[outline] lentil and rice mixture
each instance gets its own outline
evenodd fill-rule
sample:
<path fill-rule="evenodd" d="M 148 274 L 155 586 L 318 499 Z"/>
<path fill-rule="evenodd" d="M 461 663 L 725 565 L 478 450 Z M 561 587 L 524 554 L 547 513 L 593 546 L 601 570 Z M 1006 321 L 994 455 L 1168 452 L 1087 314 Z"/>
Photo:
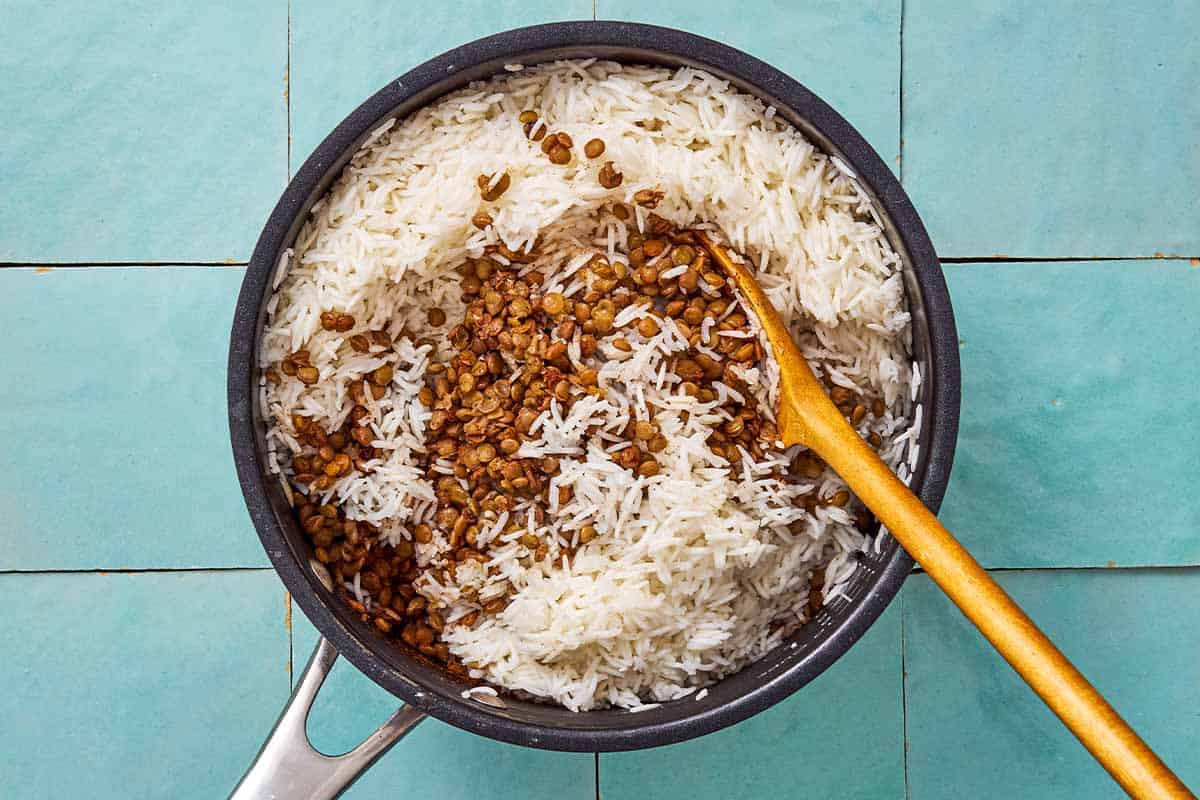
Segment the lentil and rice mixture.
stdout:
<path fill-rule="evenodd" d="M 463 678 L 580 710 L 613 705 L 636 710 L 686 696 L 768 652 L 843 586 L 872 537 L 871 517 L 818 458 L 800 448 L 777 447 L 774 413 L 777 377 L 757 327 L 690 231 L 708 229 L 749 261 L 840 410 L 904 478 L 915 459 L 919 423 L 899 262 L 852 175 L 753 98 L 702 72 L 581 61 L 513 69 L 378 129 L 347 167 L 280 264 L 263 341 L 263 392 L 271 461 L 314 548 L 313 561 L 365 622 Z"/>

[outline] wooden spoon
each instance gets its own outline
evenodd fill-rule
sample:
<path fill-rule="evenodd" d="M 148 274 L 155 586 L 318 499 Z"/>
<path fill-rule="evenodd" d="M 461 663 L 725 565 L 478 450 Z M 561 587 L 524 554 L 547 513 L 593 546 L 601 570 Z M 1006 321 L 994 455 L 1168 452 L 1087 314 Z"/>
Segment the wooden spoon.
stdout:
<path fill-rule="evenodd" d="M 702 231 L 694 231 L 696 238 L 733 282 L 759 320 L 780 369 L 779 436 L 785 446 L 805 445 L 826 461 L 998 651 L 1132 798 L 1196 798 L 956 539 L 861 438 L 834 405 L 791 338 L 791 334 L 750 271 Z"/>

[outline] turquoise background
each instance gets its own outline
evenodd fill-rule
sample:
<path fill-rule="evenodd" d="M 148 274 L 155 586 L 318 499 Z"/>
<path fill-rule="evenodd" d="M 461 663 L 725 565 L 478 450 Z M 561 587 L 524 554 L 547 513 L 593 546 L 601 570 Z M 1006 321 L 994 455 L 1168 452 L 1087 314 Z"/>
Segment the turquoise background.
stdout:
<path fill-rule="evenodd" d="M 941 253 L 958 320 L 963 374 L 962 433 L 943 518 L 1188 783 L 1200 783 L 1200 493 L 1193 488 L 1200 446 L 1196 407 L 1200 318 L 1200 8 L 1194 0 L 1116 4 L 907 0 L 712 3 L 543 0 L 427 4 L 301 0 L 267 2 L 50 4 L 8 0 L 0 14 L 0 324 L 0 640 L 0 797 L 201 798 L 225 796 L 255 753 L 316 638 L 263 557 L 233 475 L 225 425 L 224 360 L 233 303 L 254 238 L 292 171 L 347 112 L 387 81 L 444 49 L 502 29 L 559 19 L 616 18 L 677 26 L 733 44 L 784 69 L 840 109 L 903 179 Z M 803 692 L 734 728 L 680 745 L 616 755 L 559 754 L 502 745 L 429 720 L 373 768 L 348 797 L 707 799 L 740 797 L 871 798 L 1109 798 L 1121 793 L 920 573 L 859 645 Z M 331 753 L 348 748 L 391 713 L 397 701 L 340 662 L 310 720 L 314 743 Z"/>

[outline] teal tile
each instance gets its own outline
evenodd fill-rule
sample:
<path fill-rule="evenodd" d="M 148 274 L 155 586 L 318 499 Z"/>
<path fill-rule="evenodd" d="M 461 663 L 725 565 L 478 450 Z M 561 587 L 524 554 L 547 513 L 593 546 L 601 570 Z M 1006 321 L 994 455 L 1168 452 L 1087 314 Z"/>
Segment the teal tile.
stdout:
<path fill-rule="evenodd" d="M 344 796 L 364 800 L 391 796 L 402 786 L 406 796 L 445 800 L 516 799 L 593 800 L 595 796 L 595 760 L 592 754 L 564 753 L 536 750 L 505 744 L 456 729 L 435 719 L 426 719 L 368 771 Z M 362 675 L 344 659 L 339 659 L 316 701 L 308 722 L 308 733 L 315 748 L 331 754 L 343 753 L 362 741 L 397 709 L 401 701 Z M 293 604 L 294 661 L 297 679 L 318 639 L 315 629 Z"/>
<path fill-rule="evenodd" d="M 0 660 L 0 779 L 6 799 L 87 798 L 91 800 L 224 797 L 233 788 L 274 722 L 287 695 L 288 638 L 284 622 L 284 590 L 271 571 L 247 571 L 117 574 L 0 574 L 0 638 L 4 643 L 4 658 Z"/>
<path fill-rule="evenodd" d="M 1195 87 L 1200 51 L 1190 44 L 1200 35 L 1200 14 L 1194 0 L 1150 0 L 1146 2 L 1100 4 L 1027 0 L 963 3 L 956 0 L 907 0 L 904 13 L 904 182 L 929 228 L 938 251 L 945 256 L 1071 256 L 1096 257 L 1200 254 L 1200 228 L 1185 221 L 1200 219 L 1200 139 L 1200 94 Z"/>
<path fill-rule="evenodd" d="M 460 3 L 396 3 L 385 0 L 354 0 L 337 4 L 316 0 L 292 0 L 290 96 L 292 142 L 291 159 L 293 170 L 300 166 L 320 141 L 357 106 L 384 85 L 433 56 L 470 41 L 511 28 L 570 19 L 592 19 L 593 0 L 472 0 Z"/>
<path fill-rule="evenodd" d="M 0 261 L 36 262 L 139 261 L 211 261 L 247 259 L 262 224 L 286 178 L 286 122 L 287 0 L 190 4 L 139 0 L 69 5 L 19 0 L 5 3 L 0 34 L 0 105 L 4 109 L 0 174 L 6 201 L 0 219 Z"/>
<path fill-rule="evenodd" d="M 653 3 L 630 0 L 597 0 L 598 18 L 652 23 L 687 30 L 748 52 L 790 75 L 829 103 L 865 136 L 893 171 L 898 167 L 900 112 L 900 0 L 871 0 L 855 3 L 798 3 L 785 0 L 750 0 L 732 6 L 722 2 L 688 2 L 681 0 Z"/>
<path fill-rule="evenodd" d="M 791 698 L 735 726 L 689 742 L 643 751 L 602 755 L 600 764 L 601 796 L 607 800 L 638 800 L 648 797 L 664 800 L 706 800 L 720 798 L 860 798 L 899 800 L 905 796 L 903 754 L 903 721 L 900 631 L 901 617 L 899 599 L 842 659 Z"/>
<path fill-rule="evenodd" d="M 0 569 L 64 569 L 266 565 L 266 559 L 245 511 L 228 442 L 225 364 L 232 313 L 243 269 L 224 267 L 70 267 L 51 270 L 0 269 L 5 335 L 0 340 L 4 379 L 0 381 L 0 437 L 6 444 L 0 467 Z"/>
<path fill-rule="evenodd" d="M 911 800 L 978 798 L 1020 798 L 1024 800 L 1126 797 L 1075 739 L 925 576 L 912 576 L 905 591 L 904 618 L 909 794 Z M 1200 614 L 1200 570 L 1056 570 L 994 573 L 1004 587 L 1185 783 L 1200 787 L 1200 713 L 1200 634 L 1194 622 Z"/>
<path fill-rule="evenodd" d="M 1200 326 L 1200 271 L 1184 261 L 970 264 L 947 266 L 946 272 L 958 323 L 963 387 L 961 424 L 953 474 L 941 517 L 985 565 L 995 567 L 1200 564 L 1200 495 L 1193 488 L 1200 427 L 1190 410 L 1190 387 L 1200 385 L 1200 366 L 1193 341 Z"/>

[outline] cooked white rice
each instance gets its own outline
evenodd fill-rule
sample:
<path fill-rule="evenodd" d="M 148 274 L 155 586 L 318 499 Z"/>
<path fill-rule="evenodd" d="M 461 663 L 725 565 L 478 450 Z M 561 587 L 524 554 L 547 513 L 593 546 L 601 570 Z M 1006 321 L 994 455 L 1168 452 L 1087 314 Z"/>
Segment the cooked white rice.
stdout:
<path fill-rule="evenodd" d="M 571 291 L 571 273 L 597 251 L 614 258 L 629 229 L 602 208 L 649 188 L 666 193 L 656 212 L 676 224 L 711 223 L 756 264 L 763 285 L 809 359 L 836 384 L 885 401 L 888 412 L 859 426 L 884 438 L 881 455 L 907 478 L 916 463 L 917 432 L 910 423 L 916 388 L 907 346 L 908 323 L 898 261 L 852 176 L 759 102 L 705 72 L 578 61 L 524 68 L 469 87 L 375 132 L 322 201 L 279 266 L 262 346 L 263 364 L 271 364 L 304 347 L 321 374 L 317 385 L 262 383 L 271 457 L 290 493 L 290 453 L 300 452 L 290 415 L 301 413 L 332 429 L 342 424 L 353 405 L 347 390 L 351 378 L 386 363 L 396 367 L 390 394 L 369 404 L 379 457 L 368 476 L 352 471 L 321 497 L 342 504 L 349 517 L 382 526 L 385 541 L 397 542 L 436 511 L 434 489 L 414 460 L 423 450 L 430 411 L 416 399 L 432 350 L 402 337 L 392 351 L 359 355 L 346 345 L 350 335 L 370 329 L 423 331 L 429 306 L 444 308 L 453 324 L 463 314 L 455 267 L 499 241 L 518 251 L 542 234 L 548 282 Z M 873 545 L 853 525 L 853 509 L 821 505 L 810 514 L 794 500 L 815 486 L 823 497 L 845 487 L 834 473 L 800 484 L 781 481 L 772 473 L 793 452 L 728 469 L 704 447 L 710 426 L 721 419 L 677 391 L 661 365 L 679 338 L 669 325 L 627 357 L 606 362 L 600 378 L 615 394 L 577 401 L 566 416 L 546 414 L 521 456 L 556 454 L 562 462 L 555 484 L 572 486 L 572 500 L 552 511 L 538 535 L 566 547 L 585 523 L 600 533 L 567 560 L 554 545 L 545 561 L 526 566 L 530 552 L 500 518 L 482 537 L 491 540 L 491 563 L 459 568 L 449 586 L 428 577 L 420 587 L 451 623 L 510 591 L 508 608 L 473 627 L 447 625 L 444 640 L 478 680 L 582 710 L 610 704 L 637 710 L 687 695 L 775 648 L 787 627 L 802 620 L 810 590 L 835 598 L 855 568 L 855 553 Z M 653 417 L 669 440 L 659 475 L 646 479 L 616 465 L 600 446 L 579 447 L 587 425 L 620 426 L 632 416 Z M 524 134 L 516 116 L 529 108 L 580 143 L 599 136 L 607 144 L 604 157 L 555 167 Z M 470 221 L 481 205 L 476 176 L 507 171 L 513 180 L 506 194 L 487 206 L 495 224 L 480 232 Z M 347 334 L 324 331 L 318 317 L 329 308 L 352 314 L 358 325 Z M 595 173 L 609 159 L 625 176 L 618 189 L 602 189 Z M 447 545 L 443 537 L 416 549 L 421 564 L 439 564 Z M 824 567 L 824 588 L 808 585 L 816 567 Z M 758 381 L 768 395 L 775 389 L 769 369 Z M 630 225 L 646 223 L 646 211 L 638 207 Z M 369 605 L 360 584 L 349 590 Z"/>

